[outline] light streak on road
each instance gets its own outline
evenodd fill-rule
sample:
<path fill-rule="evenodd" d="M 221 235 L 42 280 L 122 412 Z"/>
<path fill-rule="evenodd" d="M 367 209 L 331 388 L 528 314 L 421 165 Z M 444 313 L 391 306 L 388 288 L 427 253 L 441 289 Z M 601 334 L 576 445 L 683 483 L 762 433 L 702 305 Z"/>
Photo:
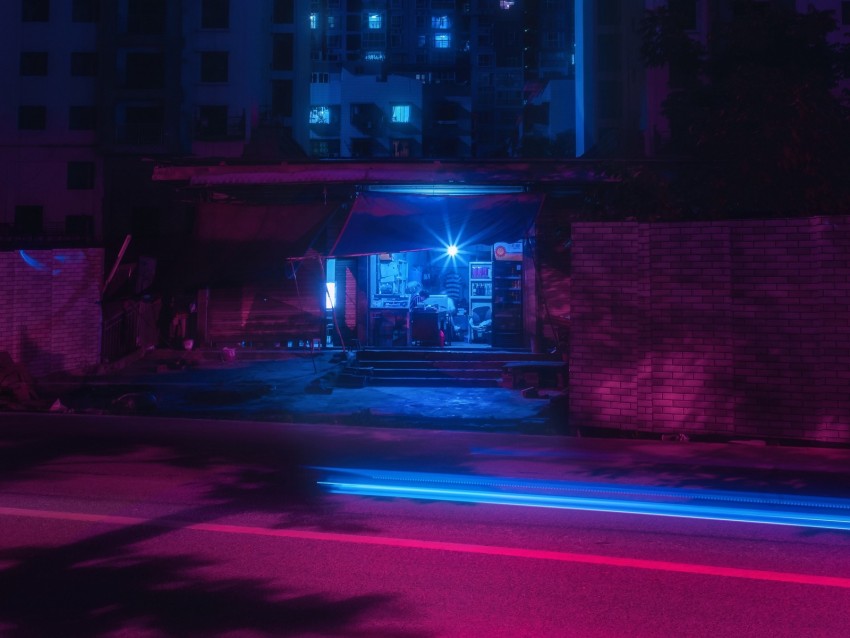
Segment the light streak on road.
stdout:
<path fill-rule="evenodd" d="M 658 516 L 841 530 L 850 530 L 850 501 L 833 498 L 796 496 L 777 494 L 620 485 L 558 481 L 537 481 L 509 478 L 343 468 L 313 468 L 325 472 L 330 476 L 317 482 L 333 493 L 352 495 L 533 507 Z"/>
<path fill-rule="evenodd" d="M 177 531 L 260 537 L 313 542 L 330 542 L 403 549 L 439 551 L 505 558 L 539 560 L 610 567 L 638 569 L 694 575 L 742 579 L 845 589 L 850 589 L 850 578 L 836 576 L 776 571 L 601 555 L 559 551 L 406 538 L 294 529 L 271 528 L 213 523 L 200 523 L 167 518 L 156 519 L 91 513 L 0 507 L 0 517 L 27 518 L 83 523 L 94 523 L 119 527 L 140 526 L 151 526 Z"/>

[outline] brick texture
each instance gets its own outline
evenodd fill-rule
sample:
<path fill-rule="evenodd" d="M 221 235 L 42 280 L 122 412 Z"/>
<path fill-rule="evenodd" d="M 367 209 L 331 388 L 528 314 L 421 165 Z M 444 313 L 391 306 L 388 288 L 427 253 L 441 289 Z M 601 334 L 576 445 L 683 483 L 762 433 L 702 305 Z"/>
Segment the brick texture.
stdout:
<path fill-rule="evenodd" d="M 739 221 L 678 224 L 582 223 L 573 226 L 572 325 L 570 360 L 570 411 L 573 424 L 627 430 L 773 438 L 786 438 L 846 443 L 850 440 L 850 217 L 824 217 L 798 220 Z"/>
<path fill-rule="evenodd" d="M 63 371 L 79 371 L 97 365 L 100 361 L 101 313 L 99 286 L 103 278 L 103 251 L 99 249 L 63 249 L 51 250 L 0 252 L 0 324 L 0 351 L 7 351 L 14 361 L 22 364 L 36 377 Z"/>

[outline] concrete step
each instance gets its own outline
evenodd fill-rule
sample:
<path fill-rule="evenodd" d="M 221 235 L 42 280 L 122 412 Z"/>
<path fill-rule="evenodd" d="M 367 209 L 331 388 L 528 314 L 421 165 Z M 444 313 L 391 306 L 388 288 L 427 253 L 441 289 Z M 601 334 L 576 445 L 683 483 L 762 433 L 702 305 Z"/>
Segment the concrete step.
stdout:
<path fill-rule="evenodd" d="M 495 388 L 500 387 L 501 381 L 497 379 L 485 378 L 467 378 L 461 377 L 449 379 L 440 377 L 412 377 L 394 376 L 392 377 L 374 377 L 370 378 L 366 381 L 366 385 L 377 387 L 440 387 Z"/>
<path fill-rule="evenodd" d="M 511 363 L 555 361 L 554 356 L 520 351 L 465 349 L 410 349 L 401 348 L 385 350 L 365 350 L 356 352 L 356 360 L 346 368 L 343 384 L 357 383 L 386 386 L 427 386 L 500 387 L 503 383 L 504 366 Z"/>

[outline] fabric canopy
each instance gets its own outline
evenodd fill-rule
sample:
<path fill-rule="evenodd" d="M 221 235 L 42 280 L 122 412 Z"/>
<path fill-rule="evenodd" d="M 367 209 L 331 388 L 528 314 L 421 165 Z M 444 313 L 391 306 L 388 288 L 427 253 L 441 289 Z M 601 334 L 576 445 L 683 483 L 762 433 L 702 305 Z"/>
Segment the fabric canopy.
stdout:
<path fill-rule="evenodd" d="M 234 205 L 223 203 L 206 203 L 199 206 L 193 235 L 182 248 L 175 264 L 175 273 L 170 276 L 173 285 L 187 288 L 211 285 L 230 285 L 245 281 L 278 281 L 290 274 L 291 268 L 286 262 L 286 258 L 306 254 L 312 245 L 322 252 L 327 248 L 322 230 L 327 219 L 340 203 L 335 201 L 330 203 L 294 204 L 271 206 Z"/>
<path fill-rule="evenodd" d="M 365 255 L 378 253 L 399 252 L 433 249 L 444 249 L 452 243 L 460 247 L 473 244 L 492 244 L 498 242 L 515 242 L 524 238 L 533 223 L 542 203 L 543 196 L 532 194 L 513 194 L 462 196 L 443 196 L 373 193 L 366 192 L 358 194 L 347 221 L 330 253 L 333 257 Z"/>

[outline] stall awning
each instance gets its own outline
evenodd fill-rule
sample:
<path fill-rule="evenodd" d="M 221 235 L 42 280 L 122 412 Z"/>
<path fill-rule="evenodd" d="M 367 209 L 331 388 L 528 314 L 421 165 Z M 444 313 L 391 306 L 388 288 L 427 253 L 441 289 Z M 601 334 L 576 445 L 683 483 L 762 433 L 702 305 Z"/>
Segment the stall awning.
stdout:
<path fill-rule="evenodd" d="M 328 245 L 322 232 L 327 219 L 342 202 L 333 201 L 308 204 L 267 205 L 263 206 L 219 203 L 205 203 L 198 206 L 193 235 L 185 243 L 177 259 L 175 278 L 179 278 L 179 285 L 187 288 L 191 287 L 227 285 L 250 281 L 280 280 L 287 276 L 292 267 L 285 262 L 287 258 L 305 254 L 312 247 L 324 253 Z"/>
<path fill-rule="evenodd" d="M 335 257 L 444 248 L 449 245 L 492 244 L 498 242 L 516 242 L 524 238 L 532 225 L 542 203 L 543 195 L 522 193 L 513 194 L 464 196 L 446 196 L 391 194 L 365 192 L 357 195 L 346 223 L 329 255 Z"/>

